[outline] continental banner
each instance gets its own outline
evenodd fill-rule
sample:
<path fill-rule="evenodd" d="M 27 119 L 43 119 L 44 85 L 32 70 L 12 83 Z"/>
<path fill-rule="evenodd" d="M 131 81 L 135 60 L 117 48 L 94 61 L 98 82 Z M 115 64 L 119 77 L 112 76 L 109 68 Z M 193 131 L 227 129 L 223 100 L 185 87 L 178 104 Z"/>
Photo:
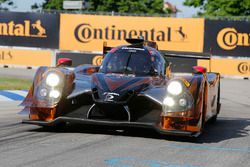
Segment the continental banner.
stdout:
<path fill-rule="evenodd" d="M 212 20 L 206 20 L 205 23 L 205 38 L 204 51 L 208 53 L 211 47 L 214 55 L 223 56 L 244 57 L 250 57 L 250 22 L 244 21 L 232 21 Z"/>
<path fill-rule="evenodd" d="M 191 52 L 203 52 L 204 23 L 204 19 L 182 18 L 145 17 L 117 16 L 82 15 L 76 14 L 61 14 L 60 21 L 60 49 L 63 50 L 95 51 L 102 51 L 103 43 L 106 40 L 109 46 L 115 46 L 125 44 L 124 38 L 136 38 L 142 35 L 147 40 L 156 41 L 159 47 L 159 50 L 186 51 Z"/>
<path fill-rule="evenodd" d="M 216 58 L 218 59 L 212 59 L 211 64 L 211 68 L 212 72 L 218 72 L 222 75 L 231 76 L 235 76 L 250 77 L 250 59 L 222 59 Z M 202 66 L 207 67 L 208 70 L 209 68 L 209 61 L 205 60 L 198 60 L 198 66 Z"/>
<path fill-rule="evenodd" d="M 0 48 L 0 64 L 5 65 L 28 66 L 51 66 L 52 64 L 52 55 L 51 51 L 39 50 L 32 50 L 14 49 L 10 49 Z"/>
<path fill-rule="evenodd" d="M 52 48 L 58 48 L 59 42 L 59 14 L 39 13 L 32 13 L 10 12 L 0 12 L 0 45 L 9 46 L 22 46 L 29 47 Z"/>

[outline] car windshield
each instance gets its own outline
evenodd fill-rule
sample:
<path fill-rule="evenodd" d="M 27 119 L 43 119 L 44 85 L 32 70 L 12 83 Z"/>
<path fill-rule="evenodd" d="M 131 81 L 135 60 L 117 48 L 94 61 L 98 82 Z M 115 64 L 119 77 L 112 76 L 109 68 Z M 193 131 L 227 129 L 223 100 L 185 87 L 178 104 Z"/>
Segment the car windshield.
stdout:
<path fill-rule="evenodd" d="M 107 54 L 102 65 L 100 69 L 100 72 L 107 73 L 114 73 L 141 75 L 140 76 L 150 75 L 153 69 L 152 70 L 153 67 L 150 54 L 146 51 L 144 49 L 130 48 L 124 49 L 126 48 L 123 48 L 118 50 L 113 53 L 111 52 Z"/>

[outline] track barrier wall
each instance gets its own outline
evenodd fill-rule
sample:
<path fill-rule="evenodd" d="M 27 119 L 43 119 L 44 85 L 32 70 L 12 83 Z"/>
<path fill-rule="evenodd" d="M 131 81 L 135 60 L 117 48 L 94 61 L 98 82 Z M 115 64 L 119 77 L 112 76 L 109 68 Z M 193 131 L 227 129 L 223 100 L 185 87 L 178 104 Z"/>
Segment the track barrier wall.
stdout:
<path fill-rule="evenodd" d="M 232 76 L 249 77 L 250 75 L 250 59 L 237 59 L 219 58 L 213 58 L 211 61 L 211 68 L 213 72 L 217 72 L 224 76 Z M 207 67 L 205 68 L 209 69 L 209 62 L 205 60 L 198 60 L 198 61 L 197 65 Z"/>
<path fill-rule="evenodd" d="M 51 66 L 53 61 L 53 55 L 52 51 L 48 50 L 36 50 L 18 49 L 4 48 L 0 48 L 0 65 L 5 66 L 19 66 L 30 67 L 47 66 Z"/>
<path fill-rule="evenodd" d="M 97 15 L 45 13 L 0 12 L 0 45 L 5 47 L 0 48 L 0 65 L 14 66 L 16 65 L 37 67 L 43 65 L 54 66 L 59 57 L 70 57 L 73 61 L 73 67 L 82 64 L 89 64 L 100 65 L 102 58 L 101 54 L 104 40 L 112 47 L 119 45 L 126 44 L 123 39 L 141 36 L 148 40 L 153 40 L 157 42 L 160 50 L 201 53 L 209 53 L 212 47 L 212 55 L 216 57 L 212 59 L 212 71 L 219 72 L 223 75 L 250 77 L 250 28 L 249 30 L 250 22 L 244 21 L 208 20 L 200 18 L 175 18 L 153 17 L 121 16 L 105 16 Z M 208 61 L 200 60 L 186 60 L 172 59 L 174 71 L 178 72 L 185 68 L 190 73 L 193 65 L 199 65 L 208 67 Z"/>

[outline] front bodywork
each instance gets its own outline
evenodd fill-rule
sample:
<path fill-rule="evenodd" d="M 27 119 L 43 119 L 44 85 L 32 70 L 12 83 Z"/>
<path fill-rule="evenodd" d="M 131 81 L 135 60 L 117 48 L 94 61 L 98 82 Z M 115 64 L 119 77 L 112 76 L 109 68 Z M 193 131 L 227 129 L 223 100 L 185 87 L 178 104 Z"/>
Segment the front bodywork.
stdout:
<path fill-rule="evenodd" d="M 65 69 L 55 69 L 64 73 L 67 78 L 59 101 L 56 102 L 46 101 L 46 99 L 39 99 L 38 95 L 45 71 L 56 70 L 48 68 L 44 69 L 42 68 L 37 71 L 34 83 L 22 105 L 29 111 L 29 119 L 22 122 L 46 126 L 52 126 L 62 122 L 68 122 L 114 126 L 122 127 L 123 126 L 132 126 L 149 128 L 153 128 L 160 132 L 165 134 L 190 135 L 195 135 L 201 131 L 203 114 L 205 115 L 205 120 L 208 120 L 217 114 L 217 103 L 219 83 L 219 74 L 209 73 L 205 75 L 195 75 L 186 77 L 178 78 L 186 87 L 187 91 L 191 94 L 194 99 L 192 106 L 188 111 L 163 112 L 163 102 L 168 93 L 166 89 L 169 80 L 173 80 L 172 78 L 146 77 L 136 78 L 132 76 L 125 76 L 113 74 L 107 75 L 99 73 L 92 75 L 83 74 L 84 68 L 80 71 L 71 72 Z M 104 84 L 108 87 L 101 88 Z M 119 89 L 119 94 L 115 92 Z M 103 85 L 99 82 L 105 82 Z M 100 84 L 98 88 L 95 86 Z"/>

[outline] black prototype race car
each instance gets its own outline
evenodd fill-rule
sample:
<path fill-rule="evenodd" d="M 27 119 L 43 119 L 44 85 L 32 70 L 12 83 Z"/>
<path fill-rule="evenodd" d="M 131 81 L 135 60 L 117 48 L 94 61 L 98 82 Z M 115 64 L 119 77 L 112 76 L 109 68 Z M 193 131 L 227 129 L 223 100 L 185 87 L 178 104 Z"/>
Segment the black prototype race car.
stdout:
<path fill-rule="evenodd" d="M 60 59 L 58 67 L 41 67 L 37 70 L 32 87 L 22 104 L 29 113 L 29 120 L 23 120 L 23 123 L 34 124 L 44 126 L 55 126 L 64 123 L 71 123 L 105 125 L 116 127 L 139 127 L 152 128 L 163 134 L 170 134 L 194 136 L 198 136 L 203 129 L 206 121 L 210 119 L 215 121 L 220 109 L 220 74 L 208 72 L 202 67 L 193 67 L 194 71 L 192 75 L 179 77 L 175 77 L 171 74 L 170 65 L 166 57 L 162 56 L 157 49 L 156 43 L 152 42 L 147 42 L 141 39 L 129 39 L 126 41 L 132 44 L 112 48 L 104 47 L 110 49 L 105 56 L 101 66 L 83 65 L 79 66 L 73 70 L 63 67 L 72 63 L 69 59 Z"/>

